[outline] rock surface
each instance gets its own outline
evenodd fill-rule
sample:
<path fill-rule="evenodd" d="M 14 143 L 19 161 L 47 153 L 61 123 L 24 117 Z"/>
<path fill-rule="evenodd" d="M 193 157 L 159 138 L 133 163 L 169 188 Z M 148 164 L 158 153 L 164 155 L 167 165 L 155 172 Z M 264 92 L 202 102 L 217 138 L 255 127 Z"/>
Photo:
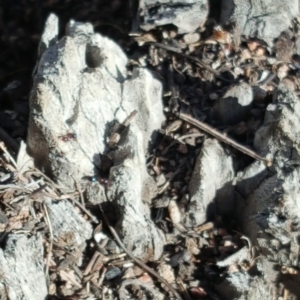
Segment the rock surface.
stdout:
<path fill-rule="evenodd" d="M 250 85 L 244 82 L 234 85 L 229 88 L 221 99 L 217 101 L 217 102 L 211 110 L 210 116 L 212 120 L 216 123 L 223 126 L 234 125 L 244 120 L 248 113 L 251 108 L 251 104 L 253 100 L 253 93 Z"/>
<path fill-rule="evenodd" d="M 299 206 L 299 186 L 300 174 L 299 159 L 300 151 L 299 142 L 300 106 L 297 96 L 283 84 L 279 84 L 273 98 L 273 103 L 267 107 L 263 126 L 258 130 L 255 136 L 255 145 L 260 154 L 273 159 L 274 165 L 268 170 L 257 162 L 248 167 L 245 172 L 240 174 L 237 180 L 237 187 L 243 196 L 238 198 L 240 202 L 236 207 L 236 216 L 244 232 L 249 238 L 253 246 L 258 247 L 261 256 L 255 263 L 261 275 L 250 276 L 244 272 L 231 273 L 227 279 L 234 293 L 224 299 L 245 299 L 257 299 L 258 295 L 264 295 L 263 299 L 272 299 L 277 293 L 276 288 L 279 284 L 290 284 L 292 293 L 299 295 L 299 287 L 292 283 L 297 281 L 297 276 L 284 277 L 279 266 L 287 268 L 299 268 L 299 223 L 300 219 Z M 219 287 L 223 294 L 225 287 Z"/>
<path fill-rule="evenodd" d="M 57 36 L 58 32 L 47 32 L 58 28 L 54 23 L 59 21 L 50 15 L 42 38 L 43 44 L 49 46 L 44 52 L 38 65 L 30 101 L 31 111 L 28 135 L 28 148 L 38 167 L 48 173 L 59 184 L 67 190 L 73 189 L 78 181 L 88 189 L 87 194 L 94 197 L 88 201 L 95 204 L 108 201 L 118 218 L 117 229 L 127 248 L 133 251 L 135 256 L 145 259 L 158 259 L 162 252 L 164 237 L 151 220 L 149 207 L 143 203 L 149 203 L 152 195 L 146 192 L 151 180 L 146 170 L 145 158 L 147 149 L 151 146 L 155 131 L 159 129 L 164 118 L 161 99 L 162 89 L 161 83 L 153 78 L 146 69 L 135 69 L 135 75 L 130 77 L 126 70 L 127 58 L 121 49 L 112 41 L 94 32 L 91 25 L 71 21 L 67 28 L 67 34 L 56 43 L 47 42 L 47 37 Z M 95 175 L 99 180 L 102 175 L 103 154 L 111 159 L 112 167 L 109 175 L 110 183 L 105 192 L 98 182 L 91 184 L 88 179 Z M 109 149 L 107 141 L 113 132 L 119 126 L 125 127 L 115 149 Z M 79 243 L 90 237 L 90 229 L 82 222 L 75 234 L 75 240 Z M 137 114 L 130 124 L 122 125 L 123 121 L 136 109 Z M 65 209 L 73 220 L 78 220 L 77 212 L 72 212 L 66 206 Z M 48 208 L 51 213 L 59 210 Z"/>
<path fill-rule="evenodd" d="M 208 16 L 209 9 L 209 5 L 207 0 L 193 0 L 183 1 L 177 0 L 173 1 L 167 0 L 161 0 L 157 1 L 151 0 L 144 0 L 140 2 L 140 17 L 144 18 L 140 26 L 143 30 L 150 30 L 158 26 L 169 24 L 175 25 L 178 29 L 178 33 L 191 33 L 204 24 Z"/>
<path fill-rule="evenodd" d="M 194 226 L 199 225 L 205 222 L 217 212 L 221 214 L 229 213 L 233 206 L 234 202 L 232 182 L 234 178 L 234 173 L 232 157 L 226 153 L 221 144 L 216 139 L 207 139 L 205 142 L 197 159 L 189 186 L 190 203 L 186 213 L 185 224 L 188 226 Z M 229 196 L 232 194 L 231 199 Z"/>
<path fill-rule="evenodd" d="M 231 22 L 235 24 L 238 34 L 240 34 L 251 37 L 256 37 L 263 40 L 272 46 L 275 38 L 276 38 L 291 25 L 292 19 L 298 15 L 299 11 L 299 4 L 297 0 L 285 2 L 278 0 L 275 1 L 271 0 L 264 1 L 254 0 L 233 0 L 231 1 L 222 1 L 221 19 L 221 23 L 224 24 Z"/>
<path fill-rule="evenodd" d="M 39 235 L 28 238 L 24 235 L 20 234 L 10 234 L 7 240 L 5 248 L 0 250 L 1 277 L 0 280 L 0 291 L 1 295 L 7 294 L 10 300 L 25 299 L 45 299 L 48 293 L 44 272 L 43 251 L 42 237 Z"/>

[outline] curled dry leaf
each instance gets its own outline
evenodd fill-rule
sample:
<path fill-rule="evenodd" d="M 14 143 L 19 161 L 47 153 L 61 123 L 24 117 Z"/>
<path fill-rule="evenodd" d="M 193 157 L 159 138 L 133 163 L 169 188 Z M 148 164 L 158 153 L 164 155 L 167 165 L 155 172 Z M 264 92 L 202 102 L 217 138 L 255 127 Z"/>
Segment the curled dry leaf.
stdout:
<path fill-rule="evenodd" d="M 168 210 L 171 221 L 175 224 L 179 224 L 181 220 L 181 216 L 179 208 L 176 202 L 177 201 L 171 200 L 168 207 Z"/>

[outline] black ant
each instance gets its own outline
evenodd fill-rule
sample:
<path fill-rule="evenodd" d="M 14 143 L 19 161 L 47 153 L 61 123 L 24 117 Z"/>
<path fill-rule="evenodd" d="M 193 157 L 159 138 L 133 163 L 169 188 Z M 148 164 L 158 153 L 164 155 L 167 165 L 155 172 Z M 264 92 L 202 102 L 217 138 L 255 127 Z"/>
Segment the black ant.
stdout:
<path fill-rule="evenodd" d="M 71 140 L 77 140 L 77 135 L 74 133 L 68 133 L 64 135 L 59 137 L 61 139 L 65 142 L 67 142 Z"/>

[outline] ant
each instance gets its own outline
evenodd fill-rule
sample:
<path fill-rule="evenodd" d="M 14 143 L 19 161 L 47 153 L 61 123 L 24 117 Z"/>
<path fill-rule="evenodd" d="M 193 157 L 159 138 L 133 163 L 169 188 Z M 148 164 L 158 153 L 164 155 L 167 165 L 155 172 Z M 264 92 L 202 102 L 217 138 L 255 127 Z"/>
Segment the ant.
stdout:
<path fill-rule="evenodd" d="M 77 139 L 77 135 L 74 133 L 68 133 L 64 135 L 59 137 L 61 139 L 65 142 L 72 140 L 76 140 Z"/>
<path fill-rule="evenodd" d="M 103 178 L 99 178 L 98 181 L 99 183 L 105 186 L 106 186 L 110 183 L 108 179 Z"/>
<path fill-rule="evenodd" d="M 94 177 L 91 177 L 91 181 L 94 182 L 98 181 L 101 185 L 106 186 L 110 184 L 108 183 L 110 183 L 108 179 L 99 177 L 97 178 L 96 176 L 92 176 Z"/>

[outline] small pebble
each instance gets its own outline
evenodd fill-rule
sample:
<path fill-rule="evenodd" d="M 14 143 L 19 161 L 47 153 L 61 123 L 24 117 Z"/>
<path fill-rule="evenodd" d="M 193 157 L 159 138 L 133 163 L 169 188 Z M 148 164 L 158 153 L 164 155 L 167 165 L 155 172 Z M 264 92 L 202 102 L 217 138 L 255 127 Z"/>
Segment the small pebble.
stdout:
<path fill-rule="evenodd" d="M 218 96 L 216 93 L 211 93 L 209 96 L 210 100 L 214 100 L 212 101 L 218 100 L 219 97 Z"/>
<path fill-rule="evenodd" d="M 121 275 L 121 270 L 117 267 L 113 267 L 112 269 L 108 270 L 106 274 L 105 275 L 105 279 L 107 280 L 111 280 L 115 278 L 120 275 Z"/>
<path fill-rule="evenodd" d="M 188 33 L 190 34 L 185 34 L 183 38 L 184 41 L 187 45 L 197 43 L 200 39 L 201 37 L 199 33 Z"/>

